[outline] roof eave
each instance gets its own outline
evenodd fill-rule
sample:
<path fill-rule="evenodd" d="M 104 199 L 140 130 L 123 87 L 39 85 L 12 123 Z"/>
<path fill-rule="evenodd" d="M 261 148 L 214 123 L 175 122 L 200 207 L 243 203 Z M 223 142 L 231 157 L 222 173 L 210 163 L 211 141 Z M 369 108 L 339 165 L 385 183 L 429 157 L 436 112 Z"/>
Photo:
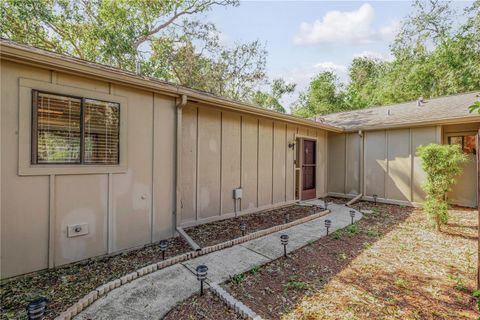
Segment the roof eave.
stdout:
<path fill-rule="evenodd" d="M 365 131 L 385 130 L 392 129 L 396 129 L 416 127 L 421 127 L 437 125 L 443 125 L 460 124 L 476 122 L 480 122 L 480 115 L 473 115 L 469 116 L 456 117 L 447 119 L 435 119 L 424 121 L 413 122 L 397 124 L 380 125 L 370 126 L 361 126 L 353 128 L 345 128 L 344 131 L 347 132 L 356 132 L 360 130 Z"/>
<path fill-rule="evenodd" d="M 81 60 L 58 54 L 48 52 L 43 50 L 25 46 L 13 45 L 9 41 L 1 40 L 0 45 L 1 59 L 3 59 L 28 65 L 46 68 L 50 70 L 86 77 L 93 78 L 116 84 L 126 85 L 140 89 L 177 97 L 186 94 L 189 99 L 209 105 L 213 105 L 222 108 L 234 111 L 255 115 L 299 125 L 336 132 L 344 132 L 343 128 L 325 124 L 288 115 L 238 102 L 233 101 L 187 88 L 166 83 L 117 69 Z"/>

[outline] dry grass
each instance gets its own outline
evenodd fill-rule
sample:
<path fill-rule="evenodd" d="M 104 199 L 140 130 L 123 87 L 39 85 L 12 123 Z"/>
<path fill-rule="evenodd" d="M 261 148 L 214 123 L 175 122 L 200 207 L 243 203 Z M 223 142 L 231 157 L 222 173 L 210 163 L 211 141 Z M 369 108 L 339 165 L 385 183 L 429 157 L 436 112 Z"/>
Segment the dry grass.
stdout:
<path fill-rule="evenodd" d="M 436 232 L 421 210 L 414 210 L 410 216 L 353 260 L 348 267 L 340 272 L 322 289 L 302 298 L 291 311 L 283 315 L 283 319 L 477 319 L 479 315 L 475 308 L 475 302 L 471 295 L 475 285 L 477 250 L 477 212 L 469 209 L 455 208 L 450 211 L 451 220 L 441 233 Z"/>

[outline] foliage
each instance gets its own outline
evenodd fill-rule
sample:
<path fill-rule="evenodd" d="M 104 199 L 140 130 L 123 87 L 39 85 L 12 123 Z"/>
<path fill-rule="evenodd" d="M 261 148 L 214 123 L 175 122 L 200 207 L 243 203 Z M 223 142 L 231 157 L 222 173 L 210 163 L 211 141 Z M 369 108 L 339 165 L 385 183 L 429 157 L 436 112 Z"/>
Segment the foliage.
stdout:
<path fill-rule="evenodd" d="M 294 111 L 296 115 L 305 117 L 364 108 L 368 107 L 416 100 L 420 97 L 429 98 L 471 91 L 480 90 L 480 0 L 477 0 L 463 12 L 463 24 L 456 26 L 454 18 L 457 14 L 449 2 L 434 0 L 422 1 L 418 0 L 413 3 L 413 13 L 403 20 L 399 31 L 391 46 L 392 61 L 386 61 L 370 57 L 360 57 L 353 60 L 349 70 L 350 82 L 346 86 L 337 82 L 338 78 L 333 74 L 327 79 L 323 76 L 323 86 L 318 86 L 318 79 L 322 74 L 313 79 L 308 89 L 301 95 Z M 317 96 L 323 97 L 320 99 L 311 98 Z"/>
<path fill-rule="evenodd" d="M 349 225 L 345 228 L 347 232 L 347 233 L 351 235 L 357 234 L 359 231 L 358 224 L 354 223 Z"/>
<path fill-rule="evenodd" d="M 260 107 L 284 113 L 286 111 L 280 101 L 283 96 L 294 92 L 297 84 L 288 83 L 281 79 L 273 79 L 270 92 L 257 91 L 253 97 L 253 103 Z"/>
<path fill-rule="evenodd" d="M 472 105 L 469 107 L 469 109 L 471 113 L 476 112 L 480 113 L 480 102 L 478 101 L 476 102 Z"/>
<path fill-rule="evenodd" d="M 245 279 L 246 278 L 245 274 L 235 274 L 234 276 L 230 277 L 230 280 L 233 284 L 238 285 L 242 283 Z"/>
<path fill-rule="evenodd" d="M 472 294 L 473 297 L 476 298 L 477 302 L 477 308 L 480 312 L 480 290 L 476 289 L 478 290 L 474 290 L 474 292 Z"/>
<path fill-rule="evenodd" d="M 143 75 L 152 76 L 179 84 L 238 100 L 248 100 L 254 92 L 254 88 L 265 83 L 266 52 L 263 45 L 258 41 L 236 44 L 229 48 L 225 47 L 218 32 L 213 24 L 200 22 L 192 19 L 197 15 L 206 12 L 214 6 L 235 6 L 240 3 L 236 0 L 165 0 L 161 1 L 131 0 L 106 1 L 92 0 L 78 1 L 70 0 L 4 0 L 1 9 L 1 36 L 8 39 L 87 60 L 110 65 L 129 71 L 140 71 Z"/>
<path fill-rule="evenodd" d="M 424 209 L 435 221 L 437 230 L 440 230 L 441 225 L 448 222 L 448 208 L 447 195 L 451 188 L 455 183 L 455 177 L 462 173 L 462 169 L 461 164 L 467 161 L 467 158 L 459 145 L 450 145 L 430 144 L 426 146 L 421 146 L 417 148 L 417 155 L 422 159 L 422 167 L 426 174 L 426 179 L 423 188 L 426 193 L 426 200 L 424 204 Z"/>
<path fill-rule="evenodd" d="M 287 287 L 304 290 L 308 288 L 307 284 L 305 282 L 299 281 L 297 280 L 297 276 L 290 276 L 288 279 Z"/>
<path fill-rule="evenodd" d="M 326 114 L 338 111 L 346 110 L 344 102 L 344 93 L 340 90 L 341 86 L 337 75 L 330 71 L 326 71 L 318 74 L 310 83 L 309 87 L 306 92 L 300 94 L 299 99 L 293 109 L 293 113 L 298 116 L 305 117 L 310 117 L 321 114 Z"/>

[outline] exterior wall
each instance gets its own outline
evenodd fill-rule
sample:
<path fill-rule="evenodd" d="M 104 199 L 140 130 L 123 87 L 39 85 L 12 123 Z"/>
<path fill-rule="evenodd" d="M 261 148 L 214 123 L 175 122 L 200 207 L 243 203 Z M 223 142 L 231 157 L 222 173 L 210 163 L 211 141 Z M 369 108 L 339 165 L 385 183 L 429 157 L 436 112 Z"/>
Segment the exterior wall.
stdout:
<path fill-rule="evenodd" d="M 476 156 L 472 154 L 468 154 L 468 162 L 463 167 L 462 178 L 456 179 L 456 183 L 449 195 L 449 198 L 452 203 L 464 206 L 473 207 L 477 207 L 477 175 Z M 477 134 L 480 127 L 480 123 L 470 123 L 472 124 L 453 125 L 443 126 L 443 142 L 448 144 L 448 136 L 451 135 L 464 134 L 473 135 Z M 479 147 L 477 145 L 477 153 Z"/>
<path fill-rule="evenodd" d="M 361 138 L 358 133 L 336 134 L 329 133 L 328 151 L 329 165 L 328 193 L 334 195 L 352 197 L 359 194 L 363 188 L 363 195 L 368 198 L 375 194 L 380 201 L 392 202 L 404 204 L 414 204 L 421 203 L 425 198 L 421 186 L 424 179 L 424 175 L 419 158 L 415 154 L 417 146 L 440 142 L 439 127 L 422 127 L 417 128 L 385 130 L 364 132 L 363 169 L 364 173 L 363 186 L 361 186 L 360 167 L 362 162 L 360 158 L 361 153 Z"/>
<path fill-rule="evenodd" d="M 1 277 L 4 278 L 37 270 L 56 266 L 144 245 L 173 235 L 172 213 L 175 207 L 174 199 L 175 155 L 175 98 L 112 84 L 9 62 L 2 60 L 1 68 Z M 31 168 L 28 160 L 23 151 L 31 147 L 22 140 L 30 121 L 22 112 L 31 110 L 30 89 L 39 89 L 34 86 L 47 86 L 57 93 L 75 92 L 87 97 L 103 96 L 110 100 L 125 101 L 120 111 L 125 121 L 121 123 L 124 133 L 121 148 L 127 151 L 121 160 L 124 166 L 103 166 L 87 167 L 55 166 Z M 88 222 L 89 234 L 82 236 L 67 238 L 67 225 Z"/>
<path fill-rule="evenodd" d="M 176 109 L 174 97 L 139 89 L 2 60 L 1 65 L 0 160 L 1 172 L 1 279 L 46 268 L 59 266 L 97 256 L 110 254 L 152 243 L 175 234 L 176 186 Z M 228 111 L 219 107 L 190 103 L 183 108 L 181 164 L 181 212 L 177 213 L 177 224 L 190 225 L 233 216 L 236 211 L 243 214 L 294 202 L 294 150 L 286 146 L 298 137 L 309 137 L 317 140 L 317 196 L 326 195 L 326 134 L 323 130 L 298 126 L 285 122 Z M 31 93 L 33 89 L 55 93 L 93 98 L 120 103 L 120 164 L 103 166 L 69 165 L 30 165 Z M 74 237 L 67 237 L 67 225 L 88 223 L 88 234 Z M 232 192 L 237 187 L 243 187 L 243 198 L 235 207 Z"/>
<path fill-rule="evenodd" d="M 182 188 L 182 210 L 179 217 L 179 225 L 189 226 L 230 217 L 251 212 L 287 204 L 294 202 L 294 149 L 288 148 L 288 142 L 295 141 L 295 137 L 309 137 L 317 140 L 317 196 L 326 195 L 326 131 L 287 124 L 283 122 L 222 110 L 213 107 L 195 103 L 189 103 L 183 109 L 182 131 L 183 135 L 182 154 L 181 158 L 183 173 L 181 184 Z M 233 197 L 233 190 L 242 187 L 244 196 L 235 204 Z"/>
<path fill-rule="evenodd" d="M 333 133 L 328 133 L 328 162 L 329 166 L 328 175 L 328 191 L 334 193 L 341 194 L 354 195 L 359 194 L 360 190 L 360 136 L 356 133 L 341 134 Z"/>

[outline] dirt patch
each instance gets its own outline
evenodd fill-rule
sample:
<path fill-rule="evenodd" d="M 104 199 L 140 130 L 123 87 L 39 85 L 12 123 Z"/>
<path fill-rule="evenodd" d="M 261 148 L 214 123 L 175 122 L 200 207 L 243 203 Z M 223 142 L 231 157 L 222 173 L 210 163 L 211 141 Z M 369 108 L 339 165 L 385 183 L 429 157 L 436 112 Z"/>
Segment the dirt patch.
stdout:
<path fill-rule="evenodd" d="M 364 219 L 340 231 L 334 233 L 292 253 L 287 259 L 281 258 L 258 269 L 236 277 L 225 285 L 229 292 L 266 319 L 476 319 L 479 315 L 475 310 L 475 302 L 471 295 L 475 285 L 476 241 L 476 212 L 468 209 L 454 208 L 451 212 L 451 221 L 440 234 L 436 232 L 422 210 L 392 205 L 380 204 L 376 206 L 367 202 L 360 202 L 353 206 L 357 209 L 371 209 L 373 213 L 364 215 Z"/>
<path fill-rule="evenodd" d="M 250 214 L 192 227 L 185 230 L 192 239 L 202 247 L 209 246 L 231 240 L 243 236 L 240 227 L 240 223 L 245 222 L 246 226 L 246 230 L 245 234 L 247 234 L 277 226 L 285 223 L 285 215 L 288 214 L 288 221 L 293 221 L 313 214 L 313 209 L 310 207 L 296 205 L 287 207 L 261 212 Z"/>
<path fill-rule="evenodd" d="M 209 320 L 238 320 L 242 318 L 237 315 L 222 301 L 209 290 L 207 290 L 203 296 L 196 294 L 178 305 L 167 314 L 163 319 L 166 320 L 177 320 L 181 319 L 190 320 L 198 319 Z"/>
<path fill-rule="evenodd" d="M 54 270 L 47 270 L 5 281 L 0 287 L 0 299 L 2 303 L 0 307 L 1 319 L 26 319 L 25 308 L 28 303 L 37 297 L 45 295 L 49 300 L 47 319 L 52 319 L 92 290 L 105 283 L 118 278 L 142 267 L 160 261 L 162 257 L 158 244 L 108 257 L 91 259 L 81 263 L 68 266 Z M 175 256 L 192 250 L 182 238 L 177 237 L 169 239 L 169 245 L 165 258 Z"/>

